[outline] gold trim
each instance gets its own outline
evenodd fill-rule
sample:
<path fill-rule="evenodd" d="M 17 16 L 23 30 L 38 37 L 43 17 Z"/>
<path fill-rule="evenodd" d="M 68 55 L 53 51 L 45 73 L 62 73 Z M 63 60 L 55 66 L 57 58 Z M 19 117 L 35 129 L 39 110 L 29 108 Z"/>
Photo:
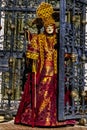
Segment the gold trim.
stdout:
<path fill-rule="evenodd" d="M 27 51 L 29 52 L 26 52 L 26 57 L 29 58 L 34 59 L 38 59 L 39 54 L 37 53 L 31 52 Z"/>

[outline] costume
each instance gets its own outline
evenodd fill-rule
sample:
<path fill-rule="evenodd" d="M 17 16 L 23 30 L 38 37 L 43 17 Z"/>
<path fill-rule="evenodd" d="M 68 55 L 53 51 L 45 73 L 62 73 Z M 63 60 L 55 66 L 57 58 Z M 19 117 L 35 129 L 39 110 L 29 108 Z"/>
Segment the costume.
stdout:
<path fill-rule="evenodd" d="M 70 121 L 58 122 L 57 117 L 57 75 L 58 72 L 57 67 L 57 55 L 58 57 L 57 50 L 53 48 L 57 43 L 56 35 L 55 30 L 51 35 L 44 33 L 33 36 L 32 40 L 31 38 L 31 43 L 28 47 L 28 49 L 26 53 L 26 57 L 30 59 L 33 59 L 32 70 L 32 72 L 28 74 L 27 80 L 25 84 L 24 93 L 21 100 L 17 114 L 15 118 L 15 123 L 18 124 L 20 123 L 28 125 L 37 126 L 59 126 L 68 124 L 72 124 L 76 123 L 74 121 L 68 122 Z M 55 27 L 54 23 L 55 23 L 51 16 L 52 12 L 53 14 L 53 9 L 51 5 L 47 3 L 42 3 L 38 9 L 37 8 L 37 13 L 39 17 L 43 19 L 45 28 L 48 24 L 52 24 L 54 28 Z M 47 17 L 45 14 L 43 17 L 43 15 L 45 11 L 51 12 L 50 13 L 49 15 L 47 12 Z M 45 9 L 49 8 L 48 9 L 48 10 Z M 41 11 L 42 9 L 42 13 Z"/>

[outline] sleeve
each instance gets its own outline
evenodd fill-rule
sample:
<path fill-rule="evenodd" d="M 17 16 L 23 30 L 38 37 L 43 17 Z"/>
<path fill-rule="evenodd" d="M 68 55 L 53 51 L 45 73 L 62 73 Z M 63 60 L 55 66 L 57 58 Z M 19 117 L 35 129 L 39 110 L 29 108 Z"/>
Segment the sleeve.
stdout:
<path fill-rule="evenodd" d="M 39 54 L 38 41 L 38 35 L 35 35 L 32 39 L 27 51 L 26 52 L 26 58 L 28 58 L 36 60 L 38 59 Z"/>

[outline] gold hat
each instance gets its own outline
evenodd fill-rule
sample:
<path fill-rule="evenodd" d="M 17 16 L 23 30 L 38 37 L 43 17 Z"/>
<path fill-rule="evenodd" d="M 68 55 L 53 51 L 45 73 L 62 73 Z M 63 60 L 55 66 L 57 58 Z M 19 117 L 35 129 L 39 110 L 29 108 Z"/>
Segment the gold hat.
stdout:
<path fill-rule="evenodd" d="M 49 25 L 50 24 L 55 24 L 55 22 L 53 18 L 52 19 L 52 15 L 54 12 L 52 5 L 48 3 L 42 2 L 38 7 L 36 11 L 36 13 L 37 17 L 42 18 L 44 25 L 45 26 Z"/>
<path fill-rule="evenodd" d="M 55 20 L 51 17 L 48 17 L 48 19 L 44 21 L 44 26 L 47 27 L 48 25 L 52 25 L 55 24 Z"/>

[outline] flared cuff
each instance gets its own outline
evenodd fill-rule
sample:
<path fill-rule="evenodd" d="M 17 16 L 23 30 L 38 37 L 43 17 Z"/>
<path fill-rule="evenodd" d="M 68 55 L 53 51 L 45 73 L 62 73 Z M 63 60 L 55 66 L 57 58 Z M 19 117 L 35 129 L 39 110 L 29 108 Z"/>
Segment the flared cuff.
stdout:
<path fill-rule="evenodd" d="M 38 52 L 27 51 L 26 54 L 26 58 L 28 58 L 32 59 L 37 60 L 39 55 Z"/>

